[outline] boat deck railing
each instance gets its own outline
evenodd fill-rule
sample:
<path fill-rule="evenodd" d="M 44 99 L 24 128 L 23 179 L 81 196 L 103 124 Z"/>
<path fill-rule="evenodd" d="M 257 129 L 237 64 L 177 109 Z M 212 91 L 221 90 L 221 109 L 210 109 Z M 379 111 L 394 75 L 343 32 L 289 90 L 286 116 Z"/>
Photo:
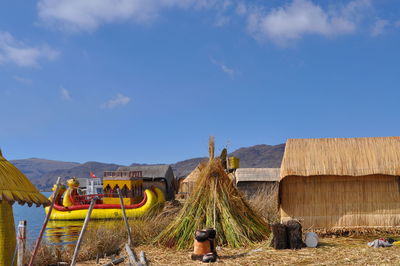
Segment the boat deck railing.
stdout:
<path fill-rule="evenodd" d="M 77 195 L 73 196 L 73 200 L 75 205 L 83 205 L 90 204 L 90 203 L 92 199 L 97 197 L 96 204 L 102 204 L 102 201 L 105 196 L 109 196 L 108 195 L 102 194 L 91 194 L 89 195 Z"/>

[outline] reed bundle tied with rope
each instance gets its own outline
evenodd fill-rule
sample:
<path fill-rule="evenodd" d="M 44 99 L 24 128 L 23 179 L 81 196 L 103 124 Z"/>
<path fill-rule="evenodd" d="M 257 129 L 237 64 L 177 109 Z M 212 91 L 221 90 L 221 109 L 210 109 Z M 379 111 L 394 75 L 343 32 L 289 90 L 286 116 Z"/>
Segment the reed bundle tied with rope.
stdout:
<path fill-rule="evenodd" d="M 33 203 L 37 206 L 41 205 L 45 206 L 49 204 L 48 199 L 40 193 L 24 174 L 3 157 L 1 150 L 0 151 L 0 265 L 12 265 L 14 255 L 16 246 L 16 237 L 12 205 L 15 201 L 22 205 L 26 203 L 31 207 Z M 14 262 L 16 261 L 14 257 Z"/>
<path fill-rule="evenodd" d="M 174 247 L 178 249 L 184 249 L 192 247 L 193 243 L 194 232 L 200 229 L 214 227 L 217 232 L 217 243 L 231 247 L 243 247 L 268 238 L 269 234 L 269 228 L 266 222 L 256 213 L 252 210 L 241 194 L 236 188 L 224 169 L 220 158 L 214 158 L 214 142 L 211 138 L 209 148 L 210 160 L 202 165 L 193 191 L 174 221 L 162 231 L 155 241 L 170 247 Z"/>

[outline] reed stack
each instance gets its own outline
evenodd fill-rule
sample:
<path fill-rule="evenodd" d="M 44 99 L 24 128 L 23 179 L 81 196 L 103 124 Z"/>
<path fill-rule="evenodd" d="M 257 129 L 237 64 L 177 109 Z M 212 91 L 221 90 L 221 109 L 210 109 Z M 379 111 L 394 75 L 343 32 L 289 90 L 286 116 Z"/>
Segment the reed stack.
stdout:
<path fill-rule="evenodd" d="M 210 138 L 209 147 L 209 160 L 200 165 L 193 192 L 192 192 L 177 216 L 158 236 L 155 241 L 164 245 L 178 249 L 186 249 L 192 247 L 195 231 L 205 228 L 215 228 L 217 232 L 217 244 L 232 247 L 243 247 L 268 238 L 270 230 L 268 224 L 251 208 L 242 195 L 236 188 L 223 167 L 222 160 L 214 157 L 215 147 L 213 138 Z"/>

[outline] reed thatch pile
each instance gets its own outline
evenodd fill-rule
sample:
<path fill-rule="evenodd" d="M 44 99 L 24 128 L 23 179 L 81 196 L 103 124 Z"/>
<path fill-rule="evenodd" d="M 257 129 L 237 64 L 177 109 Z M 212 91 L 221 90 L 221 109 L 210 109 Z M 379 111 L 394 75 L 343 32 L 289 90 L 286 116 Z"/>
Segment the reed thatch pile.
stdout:
<path fill-rule="evenodd" d="M 225 245 L 231 247 L 239 247 L 249 245 L 268 238 L 269 234 L 269 228 L 265 221 L 256 213 L 252 210 L 241 194 L 236 188 L 228 176 L 224 169 L 220 158 L 214 158 L 214 143 L 212 139 L 210 141 L 210 160 L 201 166 L 194 189 L 190 196 L 185 203 L 182 209 L 173 222 L 154 240 L 169 247 L 174 247 L 178 249 L 183 249 L 190 248 L 193 244 L 194 234 L 195 230 L 206 228 L 215 227 L 217 232 L 217 240 L 219 245 Z"/>
<path fill-rule="evenodd" d="M 30 206 L 35 203 L 37 206 L 50 204 L 49 202 L 35 187 L 24 174 L 2 156 L 1 149 L 0 152 L 0 265 L 11 265 L 16 243 L 14 220 L 12 208 L 12 205 L 15 201 L 22 205 L 26 203 Z"/>
<path fill-rule="evenodd" d="M 287 176 L 312 176 L 325 175 L 330 176 L 334 175 L 341 176 L 361 176 L 377 174 L 387 175 L 400 176 L 400 137 L 369 137 L 367 138 L 332 138 L 310 139 L 289 139 L 286 144 L 285 151 L 281 167 L 281 179 Z"/>
<path fill-rule="evenodd" d="M 400 177 L 400 137 L 376 137 L 372 138 L 295 139 L 287 141 L 281 168 L 281 177 L 279 194 L 281 215 L 282 222 L 293 218 L 301 220 L 304 228 L 321 229 L 331 230 L 337 228 L 393 227 L 400 225 L 400 196 L 399 191 Z"/>

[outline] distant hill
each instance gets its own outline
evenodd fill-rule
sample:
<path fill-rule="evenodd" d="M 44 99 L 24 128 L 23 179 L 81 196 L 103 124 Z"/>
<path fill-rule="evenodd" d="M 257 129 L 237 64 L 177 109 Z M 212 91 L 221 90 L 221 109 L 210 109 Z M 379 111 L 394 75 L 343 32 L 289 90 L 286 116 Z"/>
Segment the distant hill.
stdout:
<path fill-rule="evenodd" d="M 71 162 L 54 161 L 50 160 L 32 158 L 32 159 L 15 160 L 11 161 L 18 168 L 41 190 L 47 190 L 51 188 L 56 181 L 57 177 L 60 176 L 65 180 L 74 176 L 79 177 L 88 177 L 91 170 L 97 176 L 102 176 L 104 171 L 112 171 L 123 165 L 94 162 L 87 162 L 82 164 Z M 280 167 L 285 146 L 284 144 L 277 145 L 258 145 L 241 148 L 228 155 L 240 158 L 240 167 L 252 167 L 256 168 L 271 167 Z M 186 176 L 203 160 L 208 160 L 204 157 L 199 157 L 178 162 L 171 165 L 177 178 L 181 178 Z M 142 164 L 132 163 L 131 166 L 144 165 Z"/>
<path fill-rule="evenodd" d="M 56 182 L 58 176 L 61 176 L 65 180 L 75 176 L 76 177 L 89 177 L 89 173 L 92 172 L 98 177 L 103 176 L 104 171 L 113 171 L 122 165 L 93 162 L 85 162 L 87 163 L 77 165 L 77 166 L 67 169 L 62 169 L 46 172 L 42 177 L 32 181 L 39 189 L 43 190 L 47 190 L 51 188 Z"/>
<path fill-rule="evenodd" d="M 68 169 L 77 166 L 81 164 L 74 162 L 67 162 L 51 160 L 42 159 L 34 158 L 29 159 L 13 160 L 9 161 L 14 165 L 20 170 L 32 181 L 41 177 L 45 174 L 51 171 L 58 170 L 63 170 Z"/>
<path fill-rule="evenodd" d="M 200 158 L 195 158 L 182 161 L 176 163 L 172 165 L 171 166 L 173 170 L 176 177 L 179 178 L 185 177 L 193 170 L 194 170 L 197 165 L 202 161 L 207 160 L 207 158 L 203 157 L 198 157 Z"/>
<path fill-rule="evenodd" d="M 279 168 L 282 160 L 285 146 L 285 144 L 273 145 L 256 145 L 254 146 L 241 148 L 229 154 L 229 156 L 234 156 L 240 158 L 240 167 L 249 168 Z M 178 162 L 172 165 L 174 172 L 175 176 L 179 178 L 187 176 L 200 162 L 208 158 L 203 157 L 201 158 L 195 158 Z"/>
<path fill-rule="evenodd" d="M 278 145 L 258 145 L 239 149 L 230 154 L 230 156 L 234 156 L 240 158 L 240 167 L 247 168 L 279 168 L 282 160 L 285 147 L 285 144 L 280 144 Z"/>

